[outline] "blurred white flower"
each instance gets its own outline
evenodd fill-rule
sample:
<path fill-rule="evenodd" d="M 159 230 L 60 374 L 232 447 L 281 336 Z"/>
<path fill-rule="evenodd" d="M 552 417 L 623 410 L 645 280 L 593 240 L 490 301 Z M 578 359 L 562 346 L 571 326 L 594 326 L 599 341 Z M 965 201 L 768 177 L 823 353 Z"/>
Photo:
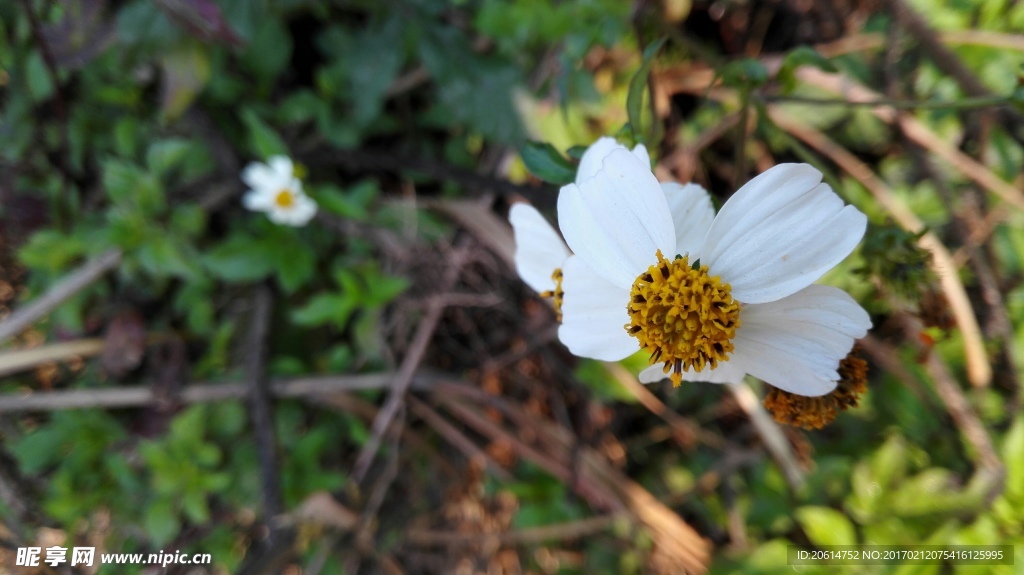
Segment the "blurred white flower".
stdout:
<path fill-rule="evenodd" d="M 778 165 L 744 185 L 715 216 L 709 197 L 698 185 L 658 184 L 649 167 L 625 150 L 612 150 L 594 177 L 562 188 L 558 201 L 559 226 L 573 254 L 562 264 L 564 299 L 559 337 L 575 355 L 613 361 L 622 359 L 642 348 L 649 353 L 652 366 L 639 375 L 644 383 L 670 376 L 676 386 L 682 381 L 739 382 L 747 372 L 785 391 L 805 396 L 822 396 L 836 387 L 839 363 L 871 325 L 867 313 L 848 294 L 836 288 L 811 284 L 848 255 L 864 235 L 866 217 L 852 206 L 846 206 L 821 180 L 821 173 L 807 165 Z"/>
<path fill-rule="evenodd" d="M 304 226 L 313 218 L 317 211 L 317 203 L 303 192 L 300 180 L 295 177 L 292 161 L 286 156 L 275 156 L 270 158 L 267 163 L 251 163 L 242 171 L 241 178 L 250 189 L 242 198 L 243 205 L 248 209 L 254 211 L 265 212 L 271 221 L 279 225 Z"/>

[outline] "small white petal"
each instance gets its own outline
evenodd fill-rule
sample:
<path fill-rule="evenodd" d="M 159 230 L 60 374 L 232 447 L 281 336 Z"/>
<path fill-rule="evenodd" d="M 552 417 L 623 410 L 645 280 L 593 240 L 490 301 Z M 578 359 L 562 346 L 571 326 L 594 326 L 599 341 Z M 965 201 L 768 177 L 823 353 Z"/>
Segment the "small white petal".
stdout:
<path fill-rule="evenodd" d="M 539 293 L 555 288 L 555 284 L 551 277 L 556 268 L 561 268 L 570 253 L 561 236 L 534 207 L 526 203 L 516 203 L 510 208 L 509 219 L 513 229 L 516 247 L 515 262 L 517 272 L 527 285 Z"/>
<path fill-rule="evenodd" d="M 737 383 L 743 380 L 745 372 L 742 368 L 731 362 L 720 362 L 716 369 L 697 372 L 690 370 L 682 372 L 683 381 L 705 382 L 721 384 L 730 383 Z M 668 378 L 669 374 L 664 373 L 664 364 L 657 364 L 644 369 L 639 375 L 639 380 L 643 383 L 653 383 Z"/>
<path fill-rule="evenodd" d="M 273 202 L 273 198 L 268 194 L 262 191 L 262 189 L 255 189 L 247 192 L 242 198 L 243 206 L 252 211 L 264 211 L 268 210 Z"/>
<path fill-rule="evenodd" d="M 286 156 L 277 155 L 269 158 L 267 164 L 275 173 L 279 178 L 287 181 L 294 178 L 294 168 L 292 160 Z"/>
<path fill-rule="evenodd" d="M 318 206 L 316 202 L 304 194 L 296 198 L 296 205 L 292 208 L 291 225 L 296 226 L 304 226 L 315 216 L 318 210 Z"/>
<path fill-rule="evenodd" d="M 571 250 L 583 259 L 595 271 L 620 288 L 629 289 L 639 274 L 656 261 L 655 254 L 660 249 L 667 258 L 675 255 L 675 232 L 665 195 L 650 169 L 629 152 L 622 149 L 612 151 L 604 161 L 603 168 L 593 177 L 578 185 L 570 184 L 562 188 L 558 200 L 559 225 Z"/>
<path fill-rule="evenodd" d="M 708 265 L 712 274 L 717 275 L 732 286 L 732 296 L 745 303 L 765 303 L 790 295 L 809 285 L 847 256 L 862 238 L 866 227 L 866 216 L 852 206 L 846 206 L 821 180 L 821 172 L 806 164 L 783 164 L 766 171 L 742 187 L 723 207 L 714 221 L 701 249 L 702 263 Z"/>
<path fill-rule="evenodd" d="M 563 322 L 559 329 L 559 338 L 574 355 L 609 361 L 618 361 L 639 350 L 639 342 L 627 333 L 625 326 L 630 320 L 626 307 L 629 299 L 629 291 L 617 287 L 589 268 L 579 256 L 571 256 L 564 262 L 562 287 L 565 293 L 562 309 Z"/>
<path fill-rule="evenodd" d="M 268 165 L 261 163 L 255 162 L 247 165 L 243 170 L 241 174 L 241 178 L 246 185 L 253 189 L 267 188 L 274 187 L 278 181 L 274 171 Z"/>
<path fill-rule="evenodd" d="M 843 290 L 829 286 L 811 285 L 792 295 L 770 303 L 745 305 L 740 312 L 741 326 L 737 331 L 734 341 L 735 349 L 730 359 L 730 363 L 780 389 L 801 395 L 812 396 L 822 395 L 834 389 L 839 363 L 851 350 L 856 339 L 863 337 L 871 325 L 869 316 L 858 303 Z"/>
<path fill-rule="evenodd" d="M 270 208 L 266 213 L 268 218 L 274 223 L 280 225 L 291 225 L 291 215 L 290 210 L 281 208 L 275 205 Z"/>
<path fill-rule="evenodd" d="M 715 218 L 715 212 L 709 193 L 698 184 L 690 183 L 683 185 L 675 182 L 661 183 L 673 218 L 676 236 L 676 253 L 688 256 L 691 263 L 700 257 L 701 246 Z M 664 254 L 670 258 L 676 255 Z"/>

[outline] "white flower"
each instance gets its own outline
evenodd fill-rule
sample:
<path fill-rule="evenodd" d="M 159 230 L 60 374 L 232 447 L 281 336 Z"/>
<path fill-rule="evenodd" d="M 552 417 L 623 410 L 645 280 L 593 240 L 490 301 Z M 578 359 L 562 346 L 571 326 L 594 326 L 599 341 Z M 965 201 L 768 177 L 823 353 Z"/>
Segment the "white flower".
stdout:
<path fill-rule="evenodd" d="M 821 180 L 821 173 L 807 165 L 784 164 L 774 167 L 741 187 L 716 216 L 707 194 L 697 186 L 659 185 L 648 167 L 626 151 L 614 150 L 605 158 L 601 169 L 591 179 L 563 187 L 557 200 L 560 227 L 573 254 L 563 265 L 564 306 L 559 338 L 575 355 L 617 361 L 643 348 L 650 353 L 652 366 L 639 374 L 642 382 L 656 381 L 670 374 L 676 386 L 681 381 L 739 382 L 748 373 L 786 391 L 805 396 L 821 396 L 836 387 L 839 363 L 871 325 L 867 313 L 841 289 L 811 284 L 848 255 L 863 236 L 867 218 L 853 206 L 846 206 Z"/>
<path fill-rule="evenodd" d="M 300 180 L 295 177 L 292 161 L 286 156 L 273 156 L 265 163 L 251 163 L 242 171 L 241 178 L 251 189 L 242 197 L 243 204 L 248 210 L 266 212 L 271 221 L 277 224 L 293 226 L 305 226 L 317 212 L 317 203 L 303 192 Z"/>
<path fill-rule="evenodd" d="M 553 297 L 557 314 L 560 309 L 562 298 L 560 283 L 562 265 L 571 254 L 561 236 L 534 207 L 526 203 L 516 203 L 510 208 L 509 219 L 513 229 L 516 247 L 515 262 L 517 272 L 526 284 L 544 297 Z M 613 150 L 628 150 L 611 137 L 602 137 L 586 150 L 580 160 L 575 179 L 578 184 L 595 176 L 600 170 L 603 159 Z M 650 159 L 645 147 L 639 143 L 631 153 L 639 160 L 649 167 Z"/>

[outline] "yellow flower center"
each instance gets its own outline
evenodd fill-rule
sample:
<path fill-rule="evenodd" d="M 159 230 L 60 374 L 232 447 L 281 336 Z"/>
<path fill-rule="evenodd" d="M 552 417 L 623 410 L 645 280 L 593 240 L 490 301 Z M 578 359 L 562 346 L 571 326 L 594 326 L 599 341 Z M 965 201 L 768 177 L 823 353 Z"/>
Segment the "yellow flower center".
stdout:
<path fill-rule="evenodd" d="M 639 275 L 632 287 L 627 309 L 632 321 L 624 326 L 630 334 L 638 339 L 641 347 L 650 353 L 650 364 L 664 363 L 664 372 L 669 373 L 674 385 L 679 387 L 683 371 L 714 369 L 720 361 L 725 361 L 734 348 L 732 340 L 740 323 L 740 304 L 732 298 L 730 285 L 709 274 L 707 266 L 692 267 L 685 256 L 669 262 L 659 250 L 656 255 L 658 262 Z"/>
<path fill-rule="evenodd" d="M 854 348 L 847 357 L 840 362 L 838 373 L 840 378 L 835 389 L 828 394 L 818 397 L 801 396 L 772 387 L 763 400 L 763 404 L 777 422 L 807 429 L 819 429 L 832 422 L 841 411 L 858 406 L 860 395 L 867 390 L 867 363 L 855 355 L 858 349 Z"/>
<path fill-rule="evenodd" d="M 293 193 L 286 189 L 281 189 L 275 197 L 274 202 L 278 207 L 287 209 L 293 207 L 295 202 Z"/>
<path fill-rule="evenodd" d="M 541 297 L 549 298 L 553 298 L 553 304 L 556 315 L 557 321 L 561 323 L 562 317 L 561 309 L 564 297 L 564 292 L 562 288 L 562 282 L 563 274 L 561 268 L 556 268 L 552 274 L 551 278 L 555 283 L 555 288 L 552 290 L 547 290 L 540 294 Z"/>

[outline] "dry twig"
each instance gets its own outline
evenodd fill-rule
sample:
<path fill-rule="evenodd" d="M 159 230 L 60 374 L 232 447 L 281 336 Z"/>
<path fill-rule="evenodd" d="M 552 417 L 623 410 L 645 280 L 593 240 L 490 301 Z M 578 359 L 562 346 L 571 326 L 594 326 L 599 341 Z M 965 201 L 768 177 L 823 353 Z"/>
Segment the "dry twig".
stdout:
<path fill-rule="evenodd" d="M 26 306 L 18 310 L 0 324 L 0 344 L 16 335 L 33 324 L 69 298 L 99 279 L 107 272 L 117 267 L 122 257 L 122 252 L 118 249 L 112 249 L 89 261 L 54 285 L 45 293 Z"/>

